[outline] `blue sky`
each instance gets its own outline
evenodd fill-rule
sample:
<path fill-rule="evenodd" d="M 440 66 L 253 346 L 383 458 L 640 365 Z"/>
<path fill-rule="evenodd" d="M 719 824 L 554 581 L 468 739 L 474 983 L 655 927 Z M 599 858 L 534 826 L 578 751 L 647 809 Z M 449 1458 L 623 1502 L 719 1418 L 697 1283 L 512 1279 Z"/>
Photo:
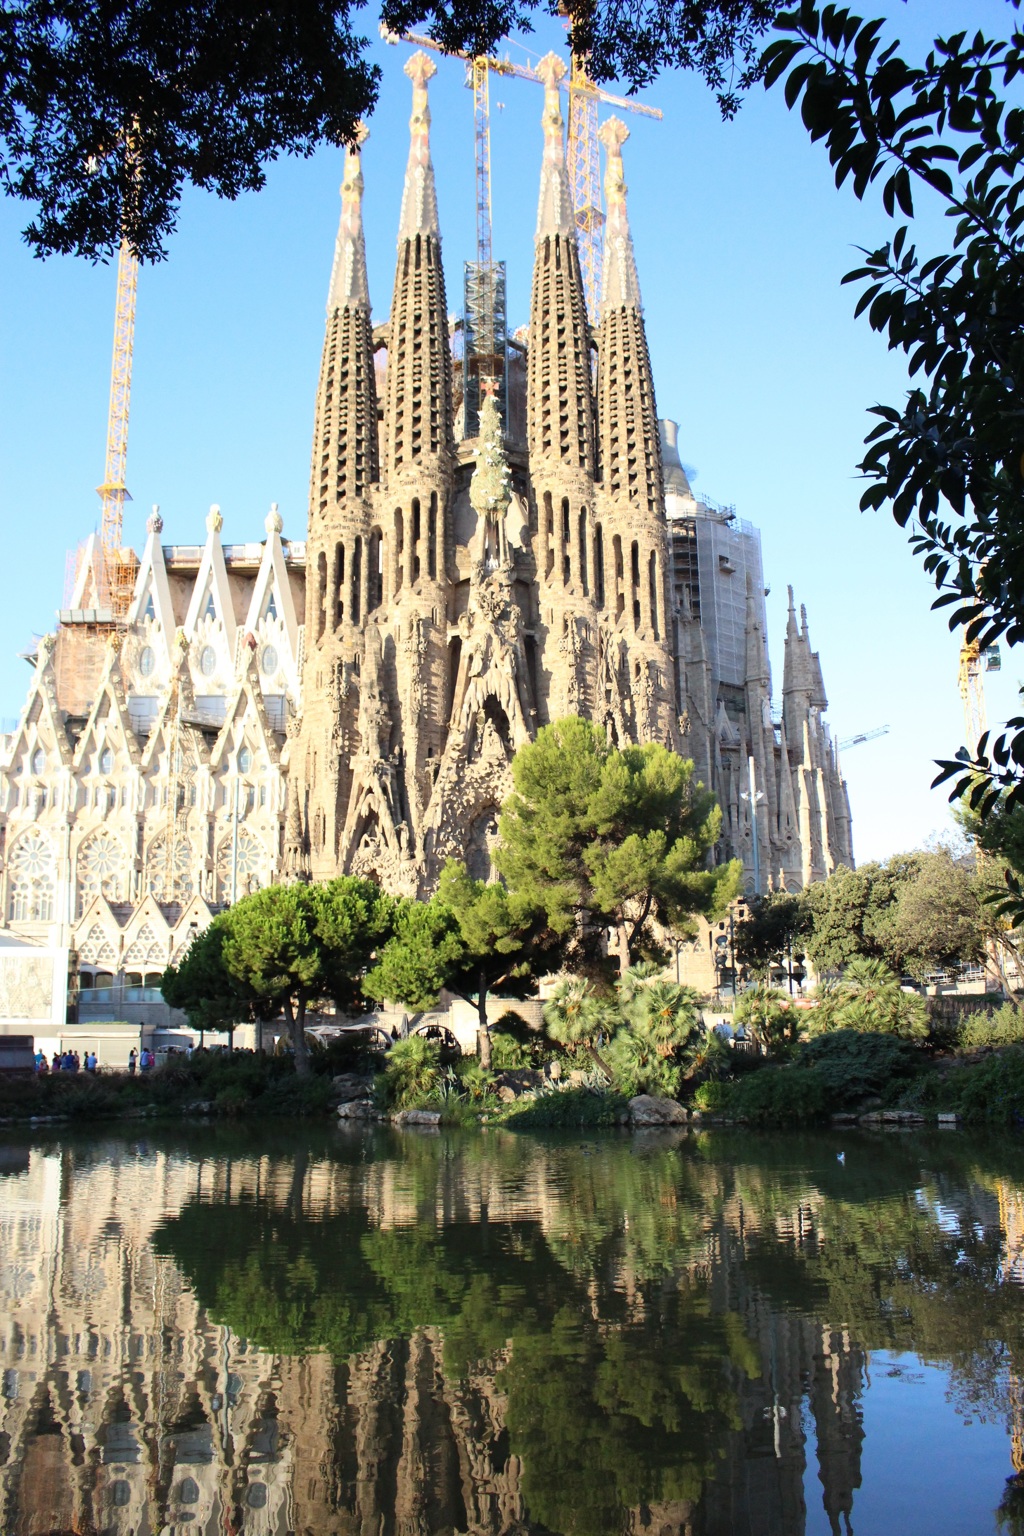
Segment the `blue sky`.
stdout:
<path fill-rule="evenodd" d="M 839 279 L 856 261 L 856 246 L 880 244 L 890 226 L 878 207 L 836 192 L 827 160 L 775 93 L 753 92 L 734 123 L 722 124 L 715 102 L 699 80 L 672 73 L 643 95 L 665 113 L 661 123 L 632 116 L 624 157 L 660 414 L 678 419 L 683 459 L 697 470 L 695 489 L 730 505 L 762 529 L 773 665 L 780 686 L 787 582 L 807 605 L 813 643 L 821 653 L 833 727 L 840 738 L 887 724 L 891 733 L 846 754 L 858 859 L 909 849 L 950 824 L 944 796 L 928 791 L 934 757 L 951 753 L 962 741 L 956 641 L 930 606 L 930 587 L 888 513 L 860 514 L 856 468 L 872 402 L 898 401 L 906 382 L 901 363 L 853 312 L 855 296 Z M 308 161 L 282 160 L 270 168 L 267 189 L 229 204 L 196 192 L 186 196 L 167 262 L 140 275 L 128 471 L 127 538 L 140 548 L 150 505 L 160 503 L 167 542 L 196 542 L 210 502 L 222 505 L 226 540 L 259 539 L 269 503 L 279 502 L 288 534 L 303 534 L 313 407 L 342 168 L 341 151 L 324 150 Z M 0 496 L 7 578 L 0 613 L 0 717 L 17 715 L 30 675 L 17 653 L 53 624 L 64 586 L 66 553 L 97 524 L 103 461 L 115 282 L 114 269 L 65 258 L 36 261 L 19 238 L 25 208 L 0 200 Z M 541 146 L 539 86 L 500 79 L 491 83 L 495 255 L 508 263 L 510 324 L 526 323 Z M 375 319 L 389 310 L 410 96 L 402 65 L 410 49 L 373 42 L 385 75 L 364 158 L 367 246 Z M 449 308 L 460 308 L 462 265 L 475 241 L 472 102 L 459 62 L 440 58 L 430 95 Z M 907 46 L 964 26 L 1005 27 L 1006 0 L 882 0 Z M 1002 672 L 988 686 L 989 721 L 1014 713 L 1024 668 L 1004 647 Z M 564 41 L 557 23 L 547 22 L 511 54 L 523 62 Z M 946 220 L 924 208 L 917 233 L 922 247 L 946 248 Z"/>

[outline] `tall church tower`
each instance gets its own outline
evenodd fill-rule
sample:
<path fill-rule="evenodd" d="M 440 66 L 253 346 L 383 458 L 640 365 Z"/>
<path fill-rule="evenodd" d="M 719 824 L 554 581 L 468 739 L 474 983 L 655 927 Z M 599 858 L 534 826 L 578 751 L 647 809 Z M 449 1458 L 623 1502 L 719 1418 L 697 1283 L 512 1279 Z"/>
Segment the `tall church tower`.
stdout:
<path fill-rule="evenodd" d="M 675 746 L 677 738 L 676 685 L 672 643 L 673 615 L 658 418 L 633 245 L 628 219 L 622 149 L 629 132 L 619 118 L 610 118 L 599 132 L 606 151 L 606 217 L 601 318 L 598 346 L 598 410 L 601 482 L 598 500 L 601 516 L 596 535 L 602 573 L 600 601 L 609 614 L 604 651 L 604 692 L 629 718 L 618 725 L 637 741 L 658 740 Z"/>
<path fill-rule="evenodd" d="M 537 72 L 546 87 L 542 121 L 544 141 L 534 259 L 528 363 L 527 436 L 535 530 L 533 543 L 537 578 L 538 632 L 542 655 L 541 722 L 574 714 L 592 714 L 596 703 L 597 655 L 596 605 L 601 575 L 594 520 L 596 457 L 590 357 L 591 343 L 566 163 L 559 87 L 567 68 L 553 52 L 542 60 Z"/>
<path fill-rule="evenodd" d="M 379 597 L 372 575 L 375 558 L 371 533 L 373 487 L 379 479 L 377 406 L 373 339 L 362 221 L 363 180 L 359 152 L 368 135 L 361 125 L 354 145 L 346 152 L 340 223 L 335 248 L 316 406 L 307 539 L 307 570 L 303 665 L 303 711 L 298 731 L 290 743 L 290 801 L 286 832 L 286 866 L 293 874 L 325 879 L 336 871 L 352 782 L 350 756 L 356 722 L 356 696 L 351 682 L 359 666 L 366 612 Z"/>

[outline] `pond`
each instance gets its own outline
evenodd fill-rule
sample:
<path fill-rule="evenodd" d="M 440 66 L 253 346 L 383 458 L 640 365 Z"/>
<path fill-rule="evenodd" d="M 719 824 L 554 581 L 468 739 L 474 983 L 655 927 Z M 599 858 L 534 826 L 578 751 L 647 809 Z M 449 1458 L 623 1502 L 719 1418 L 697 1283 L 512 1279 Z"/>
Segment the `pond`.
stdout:
<path fill-rule="evenodd" d="M 769 1135 L 683 1131 L 564 1140 L 493 1131 L 439 1133 L 269 1126 L 258 1132 L 208 1126 L 124 1136 L 106 1128 L 0 1142 L 0 1528 L 6 1536 L 70 1532 L 380 1536 L 459 1532 L 614 1536 L 877 1536 L 955 1536 L 1024 1529 L 1024 1145 L 945 1133 Z"/>

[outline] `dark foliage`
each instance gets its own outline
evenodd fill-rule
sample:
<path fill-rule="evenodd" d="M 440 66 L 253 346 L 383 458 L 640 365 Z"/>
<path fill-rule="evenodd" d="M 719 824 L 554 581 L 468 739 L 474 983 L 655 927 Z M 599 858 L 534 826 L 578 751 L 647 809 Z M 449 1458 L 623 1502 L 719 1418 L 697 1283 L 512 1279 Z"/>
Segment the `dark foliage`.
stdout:
<path fill-rule="evenodd" d="M 894 1035 L 837 1030 L 822 1035 L 801 1046 L 797 1060 L 800 1065 L 814 1068 L 827 1090 L 833 1109 L 840 1110 L 855 1106 L 865 1098 L 881 1093 L 893 1080 L 909 1076 L 921 1067 L 923 1057 L 919 1048 Z"/>
<path fill-rule="evenodd" d="M 307 0 L 119 0 L 0 0 L 0 176 L 8 193 L 38 205 L 25 236 L 39 255 L 74 252 L 95 259 L 115 250 L 123 234 L 143 259 L 160 259 L 187 182 L 231 198 L 264 185 L 265 165 L 282 153 L 309 155 L 322 140 L 339 144 L 351 138 L 356 121 L 375 105 L 378 71 L 364 56 L 365 40 L 351 30 L 350 5 Z"/>

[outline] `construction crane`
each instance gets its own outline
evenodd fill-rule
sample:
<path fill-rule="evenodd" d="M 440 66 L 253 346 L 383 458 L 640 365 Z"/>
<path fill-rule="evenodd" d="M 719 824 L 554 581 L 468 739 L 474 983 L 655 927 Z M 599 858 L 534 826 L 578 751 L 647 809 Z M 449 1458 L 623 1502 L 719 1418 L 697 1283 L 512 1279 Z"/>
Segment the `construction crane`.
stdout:
<path fill-rule="evenodd" d="M 128 241 L 123 239 L 119 250 L 113 351 L 107 429 L 104 483 L 96 489 L 102 502 L 101 543 L 103 596 L 115 623 L 123 622 L 130 604 L 135 580 L 135 562 L 131 551 L 123 549 L 123 510 L 125 501 L 130 500 L 125 481 L 138 271 L 138 259 Z"/>
<path fill-rule="evenodd" d="M 998 646 L 980 647 L 976 640 L 969 640 L 965 633 L 959 653 L 958 681 L 963 707 L 968 749 L 973 753 L 987 728 L 987 716 L 983 678 L 983 671 L 995 672 L 1001 670 L 1001 658 Z"/>
<path fill-rule="evenodd" d="M 605 92 L 587 77 L 585 60 L 573 54 L 567 85 L 569 96 L 568 164 L 588 311 L 592 323 L 598 318 L 601 280 L 601 230 L 603 223 L 597 131 L 598 102 L 660 121 L 664 114 L 658 109 Z M 508 56 L 472 56 L 462 50 L 450 53 L 428 36 L 408 32 L 398 35 L 381 28 L 381 34 L 388 43 L 402 42 L 463 59 L 470 67 L 469 83 L 474 95 L 477 197 L 477 262 L 481 269 L 493 268 L 491 257 L 491 219 L 489 97 L 488 77 L 491 72 L 543 84 L 535 69 L 514 63 Z"/>
<path fill-rule="evenodd" d="M 856 734 L 837 742 L 837 750 L 844 751 L 853 747 L 883 736 L 889 733 L 890 729 L 889 724 L 869 731 Z"/>

